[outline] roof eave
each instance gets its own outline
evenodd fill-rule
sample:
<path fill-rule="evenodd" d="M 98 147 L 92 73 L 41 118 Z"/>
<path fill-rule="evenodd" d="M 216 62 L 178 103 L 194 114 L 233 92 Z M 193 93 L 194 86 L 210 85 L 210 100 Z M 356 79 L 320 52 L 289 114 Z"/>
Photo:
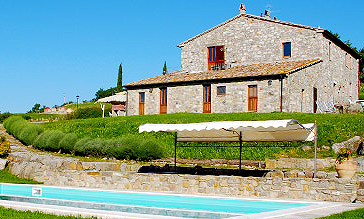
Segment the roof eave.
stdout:
<path fill-rule="evenodd" d="M 227 82 L 244 81 L 260 79 L 263 80 L 268 79 L 272 79 L 284 77 L 288 74 L 286 73 L 280 73 L 278 74 L 263 75 L 251 76 L 236 77 L 226 78 L 206 79 L 201 80 L 181 81 L 173 82 L 161 83 L 145 84 L 133 85 L 123 86 L 128 89 L 132 90 L 136 89 L 145 88 L 145 89 L 152 88 L 171 86 L 189 85 L 198 84 L 204 84 L 220 82 Z"/>
<path fill-rule="evenodd" d="M 321 31 L 324 36 L 335 43 L 340 47 L 351 54 L 354 58 L 359 59 L 361 58 L 361 56 L 351 48 L 339 39 L 333 35 L 333 34 L 326 30 L 322 30 L 324 31 Z"/>

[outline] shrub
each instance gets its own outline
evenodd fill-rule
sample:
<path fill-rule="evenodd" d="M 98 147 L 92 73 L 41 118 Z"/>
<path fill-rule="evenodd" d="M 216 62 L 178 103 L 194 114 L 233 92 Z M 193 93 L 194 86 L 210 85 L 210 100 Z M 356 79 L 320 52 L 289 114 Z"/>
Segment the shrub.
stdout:
<path fill-rule="evenodd" d="M 0 139 L 0 143 L 4 142 L 5 140 L 6 142 L 6 138 L 3 136 L 1 136 Z"/>
<path fill-rule="evenodd" d="M 59 143 L 61 140 L 65 135 L 62 131 L 56 130 L 51 130 L 53 131 L 49 131 L 49 136 L 46 142 L 46 145 L 45 150 L 50 151 L 57 152 L 62 149 L 59 147 Z"/>
<path fill-rule="evenodd" d="M 25 128 L 23 130 L 20 134 L 19 137 L 20 140 L 27 145 L 31 145 L 37 136 L 43 132 L 43 130 L 40 126 L 33 124 L 27 124 L 29 125 Z"/>
<path fill-rule="evenodd" d="M 102 111 L 100 107 L 92 107 L 90 108 L 80 108 L 76 110 L 70 114 L 66 115 L 65 119 L 69 120 L 72 119 L 80 119 L 95 118 L 102 117 Z M 105 116 L 108 116 L 108 112 L 112 111 L 109 109 L 105 109 Z"/>
<path fill-rule="evenodd" d="M 136 155 L 137 159 L 142 160 L 149 160 L 163 157 L 163 152 L 162 148 L 158 142 L 151 140 L 145 140 L 140 144 L 136 145 Z"/>
<path fill-rule="evenodd" d="M 163 155 L 163 151 L 161 145 L 155 141 L 143 139 L 137 136 L 127 136 L 119 139 L 109 140 L 105 146 L 104 151 L 105 151 L 105 155 L 109 157 L 113 157 L 117 159 L 127 159 L 144 160 L 148 160 L 157 158 L 161 158 Z"/>
<path fill-rule="evenodd" d="M 9 129 L 10 133 L 11 134 L 15 137 L 19 139 L 20 135 L 21 132 L 27 127 L 28 123 L 23 119 L 18 119 L 20 120 L 17 120 L 11 125 Z"/>
<path fill-rule="evenodd" d="M 6 112 L 2 114 L 0 112 L 0 123 L 3 123 L 5 119 L 6 119 L 11 116 L 12 116 L 12 114 L 8 112 Z"/>
<path fill-rule="evenodd" d="M 74 153 L 74 147 L 77 141 L 77 137 L 76 135 L 72 133 L 68 133 L 67 135 L 66 133 L 59 143 L 59 146 L 64 153 Z"/>
<path fill-rule="evenodd" d="M 3 124 L 5 129 L 10 133 L 9 129 L 12 124 L 16 121 L 18 120 L 22 120 L 23 118 L 19 116 L 12 116 L 10 117 L 6 119 L 5 119 Z"/>
<path fill-rule="evenodd" d="M 47 143 L 49 138 L 51 134 L 51 131 L 45 131 L 34 140 L 33 145 L 36 148 L 40 150 L 47 150 Z"/>
<path fill-rule="evenodd" d="M 93 139 L 89 141 L 88 140 L 87 146 L 87 150 L 85 155 L 89 156 L 98 157 L 103 157 L 107 156 L 104 149 L 105 149 L 105 147 L 108 143 L 108 141 L 107 140 L 99 139 Z"/>
<path fill-rule="evenodd" d="M 10 147 L 10 143 L 6 141 L 4 141 L 0 143 L 0 158 L 2 157 L 6 157 L 10 152 L 11 151 Z"/>
<path fill-rule="evenodd" d="M 131 145 L 126 143 L 127 138 L 119 138 L 121 139 L 117 139 L 109 140 L 109 142 L 104 149 L 106 154 L 108 154 L 109 157 L 113 157 L 117 159 L 132 159 L 133 157 L 133 151 L 131 147 Z"/>
<path fill-rule="evenodd" d="M 87 137 L 83 138 L 77 141 L 74 147 L 75 155 L 82 156 L 87 156 L 87 152 L 89 148 L 88 147 L 88 142 L 92 140 L 91 139 Z"/>

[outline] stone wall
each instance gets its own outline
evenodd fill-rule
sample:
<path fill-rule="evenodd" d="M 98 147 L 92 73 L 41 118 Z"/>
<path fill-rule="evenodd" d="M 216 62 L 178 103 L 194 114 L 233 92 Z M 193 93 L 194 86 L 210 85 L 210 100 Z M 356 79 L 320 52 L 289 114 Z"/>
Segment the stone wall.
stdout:
<path fill-rule="evenodd" d="M 291 56 L 290 60 L 304 60 L 322 56 L 322 44 L 318 37 L 318 35 L 314 28 L 304 28 L 280 23 L 272 19 L 254 18 L 248 15 L 239 15 L 226 24 L 210 30 L 198 37 L 182 45 L 181 46 L 181 62 L 182 70 L 192 72 L 206 71 L 208 62 L 208 47 L 213 46 L 224 46 L 225 50 L 225 63 L 229 65 L 240 65 L 256 63 L 262 63 L 288 60 L 283 55 L 283 50 L 282 43 L 291 42 Z"/>
<path fill-rule="evenodd" d="M 272 172 L 265 177 L 214 176 L 209 176 L 173 174 L 163 174 L 141 173 L 136 172 L 140 165 L 134 165 L 117 162 L 82 162 L 74 158 L 63 158 L 47 154 L 39 155 L 29 152 L 16 152 L 11 154 L 9 158 L 10 162 L 9 169 L 10 172 L 19 176 L 41 181 L 46 185 L 88 187 L 108 189 L 165 192 L 199 194 L 219 195 L 241 197 L 255 197 L 331 201 L 351 202 L 355 200 L 364 201 L 361 195 L 364 184 L 356 176 L 353 180 L 347 179 L 338 179 L 332 174 L 328 174 L 324 172 L 319 172 L 319 178 L 311 179 L 296 171 L 287 172 L 283 174 L 280 172 Z"/>

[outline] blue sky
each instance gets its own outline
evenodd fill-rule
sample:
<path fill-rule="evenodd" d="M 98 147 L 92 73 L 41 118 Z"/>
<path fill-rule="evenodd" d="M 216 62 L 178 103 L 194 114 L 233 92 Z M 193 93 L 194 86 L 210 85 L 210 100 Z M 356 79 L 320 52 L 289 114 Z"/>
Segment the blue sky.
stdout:
<path fill-rule="evenodd" d="M 248 14 L 258 15 L 270 7 L 271 14 L 280 20 L 317 27 L 321 27 L 339 33 L 342 40 L 350 40 L 356 48 L 364 48 L 363 0 L 344 1 L 340 0 L 307 0 L 303 1 L 263 0 L 198 0 L 173 1 L 169 0 L 147 1 L 142 0 L 136 1 L 108 0 L 103 1 L 87 0 L 52 0 L 14 1 L 0 0 L 0 111 L 16 113 L 29 111 L 36 102 L 47 106 L 62 105 L 64 93 L 67 101 L 76 101 L 76 96 L 80 95 L 80 100 L 89 100 L 93 98 L 96 91 L 101 88 L 106 89 L 116 86 L 119 63 L 123 64 L 123 84 L 161 74 L 164 62 L 167 61 L 168 72 L 180 70 L 180 50 L 176 45 L 238 14 L 239 3 L 245 3 Z"/>

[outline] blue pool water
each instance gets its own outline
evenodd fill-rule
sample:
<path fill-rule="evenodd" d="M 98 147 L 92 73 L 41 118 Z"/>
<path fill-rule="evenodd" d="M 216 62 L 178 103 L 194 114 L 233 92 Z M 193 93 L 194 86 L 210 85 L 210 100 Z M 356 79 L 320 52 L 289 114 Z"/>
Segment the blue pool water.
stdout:
<path fill-rule="evenodd" d="M 196 196 L 188 196 L 142 193 L 122 192 L 104 191 L 68 188 L 59 188 L 42 186 L 28 185 L 0 184 L 0 199 L 19 201 L 66 206 L 90 208 L 94 209 L 111 210 L 133 213 L 150 214 L 191 218 L 226 218 L 244 214 L 251 214 L 308 206 L 308 204 L 285 202 L 256 201 L 237 199 L 215 198 Z"/>

